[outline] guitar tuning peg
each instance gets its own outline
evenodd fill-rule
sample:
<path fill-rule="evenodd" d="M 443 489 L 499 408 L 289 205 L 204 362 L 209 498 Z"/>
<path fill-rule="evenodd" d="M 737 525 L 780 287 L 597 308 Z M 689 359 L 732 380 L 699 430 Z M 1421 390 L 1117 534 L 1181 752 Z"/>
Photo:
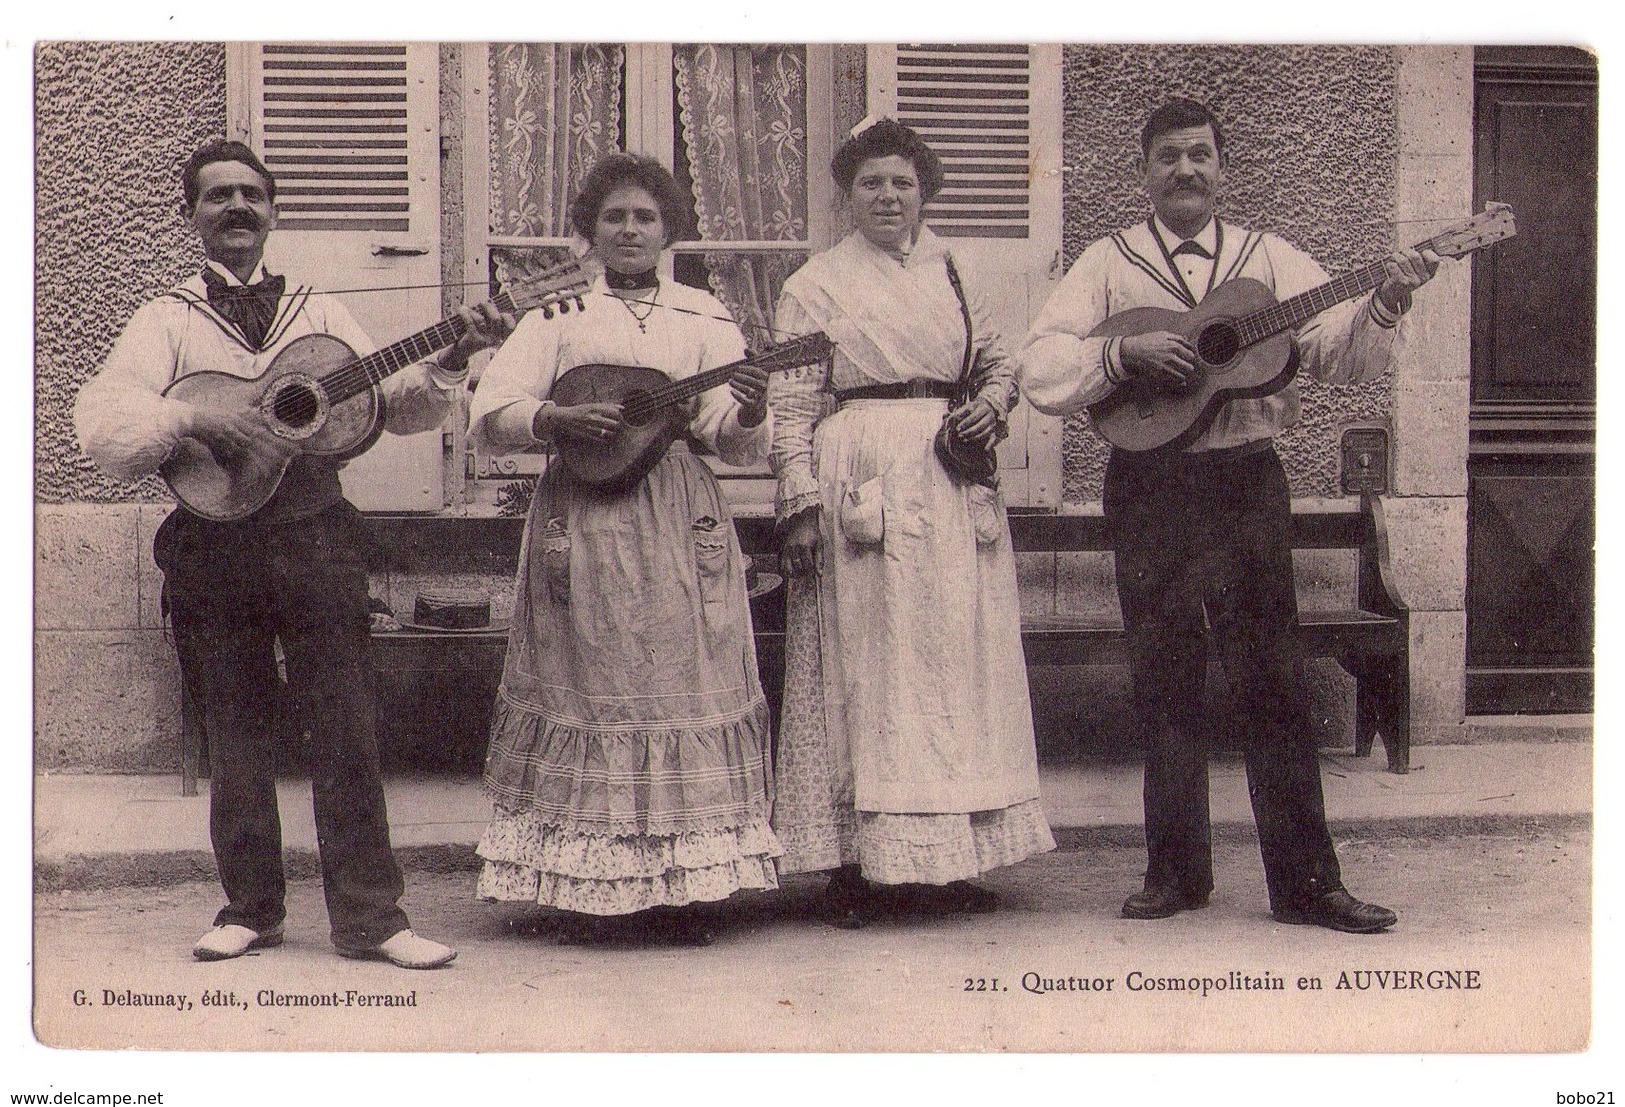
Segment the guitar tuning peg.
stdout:
<path fill-rule="evenodd" d="M 558 302 L 557 307 L 560 314 L 568 314 L 571 309 L 571 305 L 569 299 L 565 299 Z"/>
<path fill-rule="evenodd" d="M 554 318 L 554 311 L 552 306 L 543 306 L 542 311 L 544 319 L 550 319 Z"/>
<path fill-rule="evenodd" d="M 583 298 L 579 294 L 573 298 L 578 311 L 579 310 L 585 311 L 585 306 Z"/>

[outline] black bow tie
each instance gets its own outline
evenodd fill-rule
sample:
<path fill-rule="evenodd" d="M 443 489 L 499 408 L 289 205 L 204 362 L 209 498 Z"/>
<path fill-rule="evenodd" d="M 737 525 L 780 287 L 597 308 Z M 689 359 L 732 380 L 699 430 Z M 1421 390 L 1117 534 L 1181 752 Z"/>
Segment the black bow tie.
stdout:
<path fill-rule="evenodd" d="M 230 285 L 215 269 L 206 267 L 203 273 L 209 305 L 225 319 L 237 326 L 250 345 L 257 350 L 261 347 L 272 322 L 276 317 L 285 287 L 283 276 L 268 276 L 254 285 Z"/>
<path fill-rule="evenodd" d="M 1213 256 L 1211 252 L 1194 240 L 1186 240 L 1179 243 L 1171 252 L 1171 256 L 1178 257 L 1185 254 L 1193 255 L 1202 259 L 1211 260 Z"/>

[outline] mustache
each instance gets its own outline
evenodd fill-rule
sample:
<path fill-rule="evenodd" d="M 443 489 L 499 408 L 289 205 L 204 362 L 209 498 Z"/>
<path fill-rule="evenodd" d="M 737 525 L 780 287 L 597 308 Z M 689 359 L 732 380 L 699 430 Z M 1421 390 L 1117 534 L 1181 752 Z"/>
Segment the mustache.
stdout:
<path fill-rule="evenodd" d="M 229 229 L 235 229 L 239 228 L 251 230 L 259 229 L 260 221 L 257 216 L 252 213 L 234 213 L 225 217 L 222 222 L 222 226 Z"/>

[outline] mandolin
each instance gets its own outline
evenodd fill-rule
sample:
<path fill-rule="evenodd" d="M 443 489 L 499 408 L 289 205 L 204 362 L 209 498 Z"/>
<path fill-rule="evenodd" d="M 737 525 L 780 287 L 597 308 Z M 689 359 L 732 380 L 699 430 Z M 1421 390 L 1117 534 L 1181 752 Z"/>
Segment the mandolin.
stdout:
<path fill-rule="evenodd" d="M 580 483 L 599 492 L 621 491 L 636 484 L 660 461 L 670 443 L 683 433 L 692 417 L 684 402 L 727 381 L 741 367 L 750 365 L 773 371 L 790 369 L 828 359 L 835 346 L 824 334 L 816 332 L 770 348 L 753 357 L 711 369 L 677 381 L 653 368 L 588 363 L 569 369 L 556 380 L 549 397 L 561 407 L 600 402 L 619 405 L 625 423 L 617 435 L 602 441 L 560 439 L 555 443 L 562 465 Z"/>
<path fill-rule="evenodd" d="M 213 371 L 190 374 L 173 382 L 162 394 L 199 406 L 258 415 L 276 437 L 268 447 L 220 458 L 197 439 L 183 438 L 159 470 L 178 499 L 193 513 L 218 521 L 240 520 L 262 507 L 272 498 L 293 458 L 304 453 L 350 458 L 366 451 L 382 432 L 383 397 L 377 386 L 387 377 L 458 341 L 468 328 L 461 318 L 454 316 L 361 358 L 344 341 L 327 334 L 307 334 L 288 343 L 259 377 L 249 378 Z M 569 310 L 571 300 L 579 308 L 591 277 L 573 260 L 517 282 L 490 302 L 501 312 Z"/>
<path fill-rule="evenodd" d="M 1384 276 L 1383 264 L 1378 262 L 1344 274 L 1320 286 L 1280 302 L 1264 284 L 1247 278 L 1231 279 L 1212 290 L 1197 307 L 1185 312 L 1153 307 L 1138 308 L 1107 318 L 1089 337 L 1123 337 L 1167 330 L 1187 338 L 1198 352 L 1191 386 L 1181 392 L 1126 382 L 1088 408 L 1093 427 L 1114 446 L 1132 452 L 1183 448 L 1206 431 L 1224 404 L 1233 399 L 1263 397 L 1283 389 L 1299 368 L 1293 332 L 1323 310 L 1377 288 Z M 1416 245 L 1416 251 L 1432 250 L 1442 257 L 1458 257 L 1516 235 L 1511 206 L 1491 201 L 1480 214 Z"/>

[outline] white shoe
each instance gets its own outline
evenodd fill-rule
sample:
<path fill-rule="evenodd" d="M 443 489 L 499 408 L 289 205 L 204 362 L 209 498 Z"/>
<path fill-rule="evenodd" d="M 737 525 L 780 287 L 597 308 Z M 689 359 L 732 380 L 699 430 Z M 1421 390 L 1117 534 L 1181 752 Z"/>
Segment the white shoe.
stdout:
<path fill-rule="evenodd" d="M 254 949 L 276 946 L 283 942 L 284 932 L 281 924 L 262 932 L 239 925 L 227 924 L 213 927 L 196 942 L 193 949 L 194 958 L 203 961 L 217 961 L 239 957 Z"/>
<path fill-rule="evenodd" d="M 399 967 L 414 969 L 432 969 L 447 964 L 457 956 L 456 950 L 446 945 L 415 935 L 411 929 L 405 929 L 374 947 L 363 949 L 339 947 L 338 952 L 341 956 L 357 959 L 386 960 Z"/>

